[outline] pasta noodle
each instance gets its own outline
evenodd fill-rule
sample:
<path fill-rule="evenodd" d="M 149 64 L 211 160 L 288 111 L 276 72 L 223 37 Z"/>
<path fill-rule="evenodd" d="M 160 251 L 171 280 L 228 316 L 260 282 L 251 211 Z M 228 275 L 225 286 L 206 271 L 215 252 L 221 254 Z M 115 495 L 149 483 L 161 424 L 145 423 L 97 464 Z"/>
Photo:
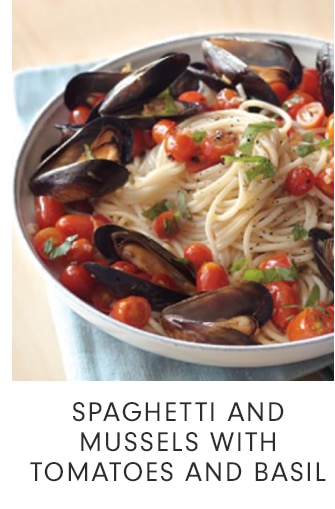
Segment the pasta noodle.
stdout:
<path fill-rule="evenodd" d="M 289 134 L 292 126 L 299 130 L 294 120 L 282 109 L 259 100 L 245 100 L 238 109 L 230 110 L 208 111 L 187 119 L 178 125 L 192 131 L 220 129 L 236 133 L 240 139 L 248 125 L 265 121 L 274 115 L 281 119 L 281 124 L 276 128 L 259 133 L 253 146 L 252 154 L 265 157 L 276 167 L 276 174 L 269 178 L 258 177 L 246 184 L 245 173 L 250 164 L 243 161 L 221 162 L 197 173 L 186 172 L 184 163 L 177 162 L 168 157 L 163 144 L 156 146 L 141 157 L 136 157 L 128 167 L 131 177 L 124 187 L 98 201 L 95 205 L 96 211 L 107 216 L 115 223 L 130 229 L 134 229 L 154 238 L 150 220 L 141 213 L 163 199 L 175 200 L 178 190 L 185 193 L 187 206 L 192 218 L 183 222 L 180 235 L 175 239 L 162 245 L 179 256 L 183 256 L 184 246 L 192 242 L 203 242 L 211 248 L 215 258 L 228 270 L 234 263 L 244 257 L 248 268 L 255 268 L 270 252 L 285 251 L 299 268 L 299 289 L 301 301 L 305 302 L 315 283 L 320 287 L 320 299 L 330 303 L 332 297 L 322 281 L 314 261 L 309 241 L 301 239 L 294 241 L 292 233 L 293 226 L 298 222 L 307 232 L 310 228 L 318 227 L 331 231 L 333 226 L 333 201 L 315 187 L 307 194 L 298 198 L 283 192 L 285 177 L 290 169 L 302 163 L 307 164 L 315 174 L 333 160 L 332 148 L 324 146 L 302 158 L 298 156 L 294 148 L 297 143 Z M 259 340 L 265 343 L 285 341 L 285 336 L 270 322 L 261 329 Z M 164 334 L 156 318 L 151 318 L 150 330 Z M 230 274 L 232 283 L 241 279 L 241 270 Z M 322 136 L 324 129 L 318 128 L 313 133 L 316 140 Z M 261 111 L 255 113 L 255 108 Z"/>

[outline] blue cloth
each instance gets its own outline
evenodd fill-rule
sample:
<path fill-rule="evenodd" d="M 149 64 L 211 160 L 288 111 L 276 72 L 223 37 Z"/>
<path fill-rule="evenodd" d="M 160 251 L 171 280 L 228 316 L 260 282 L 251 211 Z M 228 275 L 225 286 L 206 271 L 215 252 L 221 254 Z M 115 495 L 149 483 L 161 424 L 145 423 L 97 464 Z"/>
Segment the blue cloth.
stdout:
<path fill-rule="evenodd" d="M 113 338 L 83 319 L 60 301 L 57 295 L 49 288 L 49 298 L 56 331 L 66 374 L 68 380 L 95 381 L 123 380 L 132 381 L 251 381 L 283 381 L 292 380 L 320 370 L 326 380 L 333 380 L 333 354 L 303 362 L 286 365 L 260 368 L 234 368 L 203 366 L 166 358 L 144 351 Z M 92 63 L 84 65 L 63 65 L 52 67 L 26 69 L 14 74 L 14 92 L 18 119 L 25 133 L 39 111 L 56 93 L 60 92 L 66 83 L 71 77 L 92 67 Z"/>

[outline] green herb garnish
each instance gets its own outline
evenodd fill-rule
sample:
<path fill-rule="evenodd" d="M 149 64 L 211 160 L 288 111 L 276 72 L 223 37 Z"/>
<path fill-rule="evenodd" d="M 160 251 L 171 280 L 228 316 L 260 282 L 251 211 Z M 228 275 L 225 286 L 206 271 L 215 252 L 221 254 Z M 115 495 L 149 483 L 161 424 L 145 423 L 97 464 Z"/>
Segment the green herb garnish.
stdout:
<path fill-rule="evenodd" d="M 72 236 L 67 237 L 63 243 L 58 246 L 54 246 L 54 244 L 52 238 L 48 239 L 44 244 L 44 253 L 49 256 L 50 259 L 54 259 L 63 256 L 68 253 L 72 246 L 73 241 L 77 239 L 78 235 L 77 234 Z"/>
<path fill-rule="evenodd" d="M 301 240 L 306 240 L 308 237 L 308 233 L 306 229 L 299 223 L 297 223 L 293 226 L 292 231 L 294 240 L 297 241 L 303 239 Z"/>
<path fill-rule="evenodd" d="M 155 218 L 163 212 L 164 212 L 168 210 L 173 210 L 176 208 L 174 203 L 172 201 L 168 200 L 163 200 L 159 202 L 158 202 L 148 209 L 143 212 L 142 215 L 148 219 L 151 220 L 155 219 Z"/>
<path fill-rule="evenodd" d="M 314 285 L 309 296 L 308 297 L 305 304 L 305 307 L 316 307 L 317 303 L 320 299 L 320 289 L 318 285 L 316 284 L 314 284 Z"/>
<path fill-rule="evenodd" d="M 95 158 L 89 145 L 88 144 L 84 144 L 84 149 L 85 155 L 88 161 L 89 160 L 94 160 Z"/>
<path fill-rule="evenodd" d="M 198 130 L 200 131 L 195 131 L 192 133 L 192 137 L 196 144 L 197 143 L 201 143 L 202 141 L 205 137 L 207 133 L 205 132 L 207 131 Z"/>
<path fill-rule="evenodd" d="M 253 124 L 249 124 L 242 135 L 239 147 L 239 149 L 243 154 L 247 155 L 251 155 L 254 143 L 257 136 L 260 132 L 264 132 L 279 126 L 275 122 L 271 121 L 266 121 L 262 122 Z"/>
<path fill-rule="evenodd" d="M 229 273 L 232 274 L 236 272 L 237 272 L 243 268 L 246 262 L 246 258 L 244 257 L 240 258 L 242 259 L 237 260 L 233 263 L 229 269 Z"/>
<path fill-rule="evenodd" d="M 179 211 L 182 218 L 187 219 L 191 219 L 192 216 L 186 202 L 186 195 L 185 193 L 181 191 L 177 191 L 177 195 L 178 211 Z"/>
<path fill-rule="evenodd" d="M 178 111 L 175 101 L 173 97 L 169 88 L 167 88 L 158 95 L 158 98 L 163 100 L 164 102 L 164 109 L 161 113 L 162 115 L 169 116 L 177 115 Z"/>
<path fill-rule="evenodd" d="M 223 156 L 225 162 L 236 162 L 253 163 L 257 163 L 245 172 L 245 177 L 246 183 L 252 182 L 256 177 L 261 175 L 265 178 L 270 178 L 275 175 L 276 169 L 269 159 L 263 156 L 228 156 Z"/>
<path fill-rule="evenodd" d="M 260 270 L 262 269 L 245 269 L 241 278 L 248 281 L 255 281 L 263 284 L 267 284 L 271 283 L 275 281 L 294 281 L 298 276 L 297 270 L 294 265 L 291 267 L 276 267 L 268 269 Z"/>
<path fill-rule="evenodd" d="M 303 143 L 297 146 L 295 150 L 296 150 L 297 155 L 301 157 L 304 157 L 311 153 L 315 152 L 315 151 L 332 144 L 332 140 L 325 139 L 315 144 L 309 143 Z"/>

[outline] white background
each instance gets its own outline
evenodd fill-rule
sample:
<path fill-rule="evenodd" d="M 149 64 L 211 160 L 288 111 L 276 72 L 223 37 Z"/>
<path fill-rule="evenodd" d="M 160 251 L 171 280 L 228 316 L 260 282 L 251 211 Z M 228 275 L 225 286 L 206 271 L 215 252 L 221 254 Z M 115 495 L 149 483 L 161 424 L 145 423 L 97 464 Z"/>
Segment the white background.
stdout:
<path fill-rule="evenodd" d="M 10 497 L 13 508 L 26 507 L 37 509 L 110 507 L 125 508 L 165 509 L 189 507 L 196 509 L 211 508 L 292 508 L 298 505 L 305 509 L 314 509 L 332 501 L 334 474 L 334 422 L 333 383 L 261 382 L 183 382 L 43 383 L 19 383 L 12 383 L 9 401 L 4 413 L 9 426 L 3 437 L 7 451 L 4 476 L 9 478 L 3 484 Z M 113 439 L 117 430 L 122 434 L 132 431 L 138 435 L 150 431 L 155 438 L 157 432 L 167 432 L 169 452 L 158 452 L 155 444 L 151 453 L 138 450 L 129 452 L 122 448 L 118 451 L 80 452 L 80 433 L 85 432 L 91 439 L 99 430 L 102 436 L 108 431 Z M 94 481 L 67 481 L 67 469 L 70 461 L 78 472 L 84 463 L 88 462 L 89 479 L 93 475 L 98 463 L 103 463 L 110 480 L 98 478 Z M 121 469 L 118 480 L 114 481 L 108 463 L 118 460 L 123 465 L 134 462 L 139 463 L 143 469 L 142 479 L 133 482 L 126 480 Z M 211 430 L 217 435 L 222 431 L 229 439 L 230 433 L 242 432 L 242 451 L 238 451 L 235 441 L 230 451 L 215 452 L 210 439 Z M 177 402 L 192 401 L 186 423 L 180 405 L 176 405 L 175 421 L 165 422 L 164 415 L 165 402 Z M 185 434 L 192 431 L 196 433 L 198 446 L 196 451 L 172 451 L 172 432 L 176 433 L 178 448 L 186 448 Z M 122 415 L 123 406 L 129 401 L 137 402 L 144 417 L 134 422 L 126 421 Z M 52 482 L 45 478 L 43 467 L 52 462 L 60 463 L 65 470 L 61 480 Z M 279 402 L 285 410 L 283 416 L 279 421 L 268 422 L 268 402 Z M 239 463 L 243 472 L 237 481 L 226 481 L 226 462 Z M 222 480 L 218 481 L 213 475 L 207 482 L 204 469 L 206 461 L 216 468 L 220 461 L 222 465 Z M 210 414 L 204 411 L 202 423 L 195 402 L 214 402 L 214 423 L 210 419 Z M 255 481 L 255 462 L 265 462 L 268 466 L 268 481 Z M 173 479 L 169 482 L 160 480 L 160 465 L 165 462 L 173 463 Z M 162 413 L 160 422 L 153 416 L 145 422 L 145 401 L 153 409 L 159 401 Z M 81 400 L 85 405 L 85 419 L 80 422 L 74 420 L 73 403 Z M 291 481 L 291 465 L 294 461 L 302 463 L 303 481 Z M 260 421 L 255 415 L 248 421 L 248 402 L 258 409 L 263 401 L 264 420 Z M 157 481 L 146 481 L 146 466 L 148 462 L 157 462 Z M 185 483 L 186 475 L 192 462 L 196 462 L 203 481 L 192 478 Z M 265 445 L 262 453 L 260 434 L 262 430 L 266 439 L 276 436 L 276 451 Z M 99 402 L 104 410 L 89 420 L 88 402 Z M 288 481 L 281 477 L 271 480 L 278 462 L 282 462 Z M 120 419 L 104 417 L 110 402 L 114 403 Z M 239 404 L 244 420 L 237 418 L 228 419 L 235 402 Z M 38 481 L 34 481 L 34 469 L 30 462 L 43 462 Z M 257 431 L 252 452 L 244 433 Z M 327 481 L 316 482 L 316 466 L 319 462 L 319 477 Z M 307 462 L 311 465 L 311 481 L 307 480 Z M 53 466 L 48 471 L 51 477 L 58 476 Z M 276 418 L 278 408 L 274 406 Z M 133 476 L 134 469 L 128 471 Z"/>

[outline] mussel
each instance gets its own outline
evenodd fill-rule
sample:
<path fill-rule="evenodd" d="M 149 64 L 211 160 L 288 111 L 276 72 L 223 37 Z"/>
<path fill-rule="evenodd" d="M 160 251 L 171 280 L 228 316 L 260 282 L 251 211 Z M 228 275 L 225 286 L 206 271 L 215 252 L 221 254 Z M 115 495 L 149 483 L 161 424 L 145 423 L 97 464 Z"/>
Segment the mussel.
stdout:
<path fill-rule="evenodd" d="M 152 239 L 140 233 L 111 224 L 100 226 L 95 232 L 94 241 L 97 248 L 110 263 L 120 259 L 130 261 L 142 272 L 144 272 L 149 276 L 156 274 L 165 274 L 171 277 L 175 284 L 174 290 L 161 286 L 134 274 L 130 274 L 110 267 L 91 262 L 85 264 L 86 268 L 100 281 L 110 288 L 120 298 L 130 295 L 138 295 L 146 297 L 154 310 L 159 311 L 171 304 L 182 300 L 195 293 L 195 277 L 191 267 L 187 265 Z"/>
<path fill-rule="evenodd" d="M 113 117 L 103 117 L 91 122 L 80 129 L 43 160 L 31 178 L 29 183 L 31 191 L 36 195 L 47 194 L 62 202 L 70 202 L 99 197 L 111 192 L 124 185 L 129 176 L 129 172 L 125 166 L 131 159 L 133 146 L 133 135 L 128 125 L 120 119 Z"/>
<path fill-rule="evenodd" d="M 273 309 L 273 303 L 271 295 L 265 286 L 255 282 L 243 282 L 207 292 L 199 293 L 164 309 L 161 314 L 161 322 L 164 329 L 169 336 L 187 341 L 218 344 L 241 345 L 253 345 L 258 343 L 254 336 L 259 327 L 265 324 L 271 317 Z"/>
<path fill-rule="evenodd" d="M 230 86 L 242 85 L 248 97 L 255 97 L 277 105 L 279 104 L 278 98 L 269 85 L 274 81 L 282 81 L 291 89 L 298 86 L 302 77 L 302 66 L 299 60 L 291 49 L 289 45 L 271 41 L 259 41 L 235 37 L 222 37 L 210 37 L 202 42 L 202 48 L 205 60 L 209 68 L 217 74 Z"/>
<path fill-rule="evenodd" d="M 323 102 L 327 116 L 334 112 L 334 45 L 330 43 L 325 43 L 319 50 L 317 54 L 316 61 L 316 65 L 319 72 L 320 80 L 320 86 Z"/>
<path fill-rule="evenodd" d="M 311 240 L 312 248 L 316 263 L 326 286 L 329 290 L 334 291 L 334 238 L 332 234 L 320 228 L 316 228 L 309 229 L 309 237 Z"/>

